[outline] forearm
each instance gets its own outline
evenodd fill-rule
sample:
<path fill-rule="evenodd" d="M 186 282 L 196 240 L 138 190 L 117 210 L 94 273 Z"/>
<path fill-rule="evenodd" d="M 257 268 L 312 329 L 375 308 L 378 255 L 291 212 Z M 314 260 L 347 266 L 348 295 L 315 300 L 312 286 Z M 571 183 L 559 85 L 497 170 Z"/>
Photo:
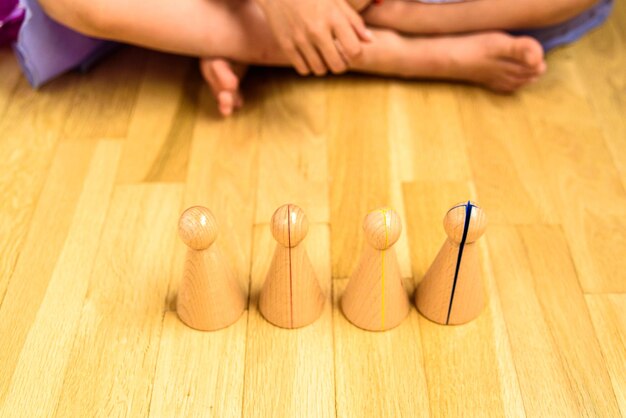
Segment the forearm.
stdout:
<path fill-rule="evenodd" d="M 560 23 L 573 17 L 595 4 L 598 0 L 555 0 L 551 1 L 539 0 L 482 0 L 466 1 L 450 4 L 427 4 L 409 1 L 390 0 L 377 7 L 371 7 L 365 14 L 366 21 L 376 25 L 393 27 L 406 32 L 422 34 L 436 34 L 457 33 L 500 29 L 504 30 L 543 27 Z"/>

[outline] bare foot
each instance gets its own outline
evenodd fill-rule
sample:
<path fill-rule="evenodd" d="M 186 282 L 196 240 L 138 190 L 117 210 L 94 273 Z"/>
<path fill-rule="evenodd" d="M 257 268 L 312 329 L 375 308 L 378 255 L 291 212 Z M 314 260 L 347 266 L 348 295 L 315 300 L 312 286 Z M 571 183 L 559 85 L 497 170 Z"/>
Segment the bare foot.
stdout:
<path fill-rule="evenodd" d="M 234 110 L 241 108 L 243 101 L 239 88 L 240 81 L 247 69 L 246 65 L 233 62 L 220 58 L 200 58 L 200 70 L 204 78 L 216 99 L 220 113 L 224 116 L 228 116 L 232 114 Z"/>
<path fill-rule="evenodd" d="M 546 69 L 542 46 L 532 37 L 515 37 L 502 32 L 488 32 L 468 35 L 424 38 L 413 38 L 405 37 L 389 32 L 379 32 L 375 36 L 395 37 L 396 39 L 386 39 L 386 44 L 395 46 L 384 49 L 372 45 L 372 54 L 365 54 L 369 62 L 360 63 L 364 70 L 412 78 L 431 78 L 467 81 L 482 85 L 492 90 L 500 92 L 512 92 L 521 87 L 536 80 Z"/>

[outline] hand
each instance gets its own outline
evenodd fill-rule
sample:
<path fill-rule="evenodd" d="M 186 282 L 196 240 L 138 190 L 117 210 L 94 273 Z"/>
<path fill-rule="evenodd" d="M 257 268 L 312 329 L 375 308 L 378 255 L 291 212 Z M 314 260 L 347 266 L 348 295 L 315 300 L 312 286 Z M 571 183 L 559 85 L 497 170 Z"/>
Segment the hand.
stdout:
<path fill-rule="evenodd" d="M 361 54 L 362 49 L 361 41 L 369 42 L 372 38 L 370 33 L 359 14 L 350 7 L 346 0 L 257 0 L 264 12 L 275 36 L 284 53 L 292 64 L 301 75 L 306 75 L 312 72 L 318 75 L 324 75 L 328 69 L 335 73 L 340 73 L 346 71 L 350 62 Z"/>

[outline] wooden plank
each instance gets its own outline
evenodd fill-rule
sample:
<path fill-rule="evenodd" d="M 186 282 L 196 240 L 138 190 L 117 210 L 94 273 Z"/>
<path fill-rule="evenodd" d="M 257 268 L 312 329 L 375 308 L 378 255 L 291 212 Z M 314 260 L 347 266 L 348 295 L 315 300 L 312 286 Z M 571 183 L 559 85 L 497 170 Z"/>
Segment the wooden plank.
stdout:
<path fill-rule="evenodd" d="M 13 91 L 22 75 L 21 74 L 20 68 L 14 53 L 9 49 L 3 47 L 0 51 L 0 117 L 2 117 L 5 111 L 7 106 L 11 99 Z"/>
<path fill-rule="evenodd" d="M 516 374 L 511 362 L 510 345 L 502 317 L 502 313 L 491 272 L 488 268 L 484 243 L 480 242 L 482 258 L 481 270 L 489 303 L 478 318 L 467 324 L 459 326 L 440 326 L 420 316 L 419 323 L 422 340 L 425 373 L 430 402 L 430 414 L 436 416 L 481 415 L 488 410 L 490 415 L 523 416 L 523 409 Z M 408 224 L 408 228 L 415 279 L 420 282 L 446 238 L 442 223 L 445 213 L 456 203 L 473 197 L 470 185 L 464 182 L 417 182 L 404 185 L 404 190 Z M 489 218 L 489 207 L 483 207 Z"/>
<path fill-rule="evenodd" d="M 15 84 L 11 91 L 0 90 L 0 159 L 2 166 L 0 173 L 0 255 L 0 306 L 3 301 L 9 281 L 13 275 L 25 242 L 35 208 L 56 150 L 60 130 L 69 109 L 75 89 L 70 81 L 66 78 L 35 92 L 24 78 L 10 76 L 11 72 L 7 68 L 6 79 L 0 80 L 0 86 L 8 87 L 11 83 Z M 13 59 L 7 57 L 0 65 L 3 69 L 6 63 L 11 68 L 18 65 Z"/>
<path fill-rule="evenodd" d="M 118 183 L 158 182 L 163 181 L 182 181 L 186 178 L 189 149 L 196 113 L 198 95 L 202 84 L 201 77 L 189 58 L 177 57 L 162 54 L 152 53 L 148 58 L 144 77 L 141 84 L 132 117 L 129 123 L 127 139 L 120 165 Z"/>
<path fill-rule="evenodd" d="M 526 412 L 530 416 L 578 416 L 580 411 L 575 390 L 561 359 L 559 343 L 553 334 L 542 307 L 541 293 L 537 291 L 535 282 L 539 279 L 533 275 L 524 244 L 517 228 L 513 226 L 492 225 L 487 236 L 494 275 L 496 279 L 504 315 L 511 344 L 513 357 Z M 556 311 L 569 304 L 570 300 L 564 295 L 558 305 L 549 309 Z M 550 278 L 550 282 L 559 281 L 560 276 Z"/>
<path fill-rule="evenodd" d="M 150 408 L 150 417 L 178 416 L 241 417 L 244 375 L 244 361 L 246 328 L 248 317 L 247 312 L 234 324 L 224 329 L 212 332 L 204 332 L 191 329 L 181 322 L 174 311 L 169 311 L 165 314 Z"/>
<path fill-rule="evenodd" d="M 619 416 L 619 411 L 605 362 L 587 310 L 583 294 L 577 279 L 575 270 L 565 237 L 559 227 L 541 226 L 521 226 L 519 228 L 533 276 L 537 296 L 551 334 L 559 349 L 558 353 L 568 378 L 568 382 L 577 401 L 576 408 L 585 415 L 594 416 Z"/>
<path fill-rule="evenodd" d="M 118 159 L 121 152 L 121 143 L 112 141 L 100 141 L 95 149 L 63 248 L 54 267 L 46 289 L 20 353 L 3 411 L 8 416 L 51 416 L 54 412 L 62 386 L 66 366 L 79 320 L 91 270 L 100 241 L 99 239 L 104 222 L 116 173 Z M 30 287 L 30 279 L 22 285 Z M 22 300 L 21 306 L 27 306 L 28 302 Z M 11 302 L 19 301 L 12 298 Z M 39 390 L 33 391 L 34 386 Z"/>
<path fill-rule="evenodd" d="M 4 113 L 0 119 L 1 140 L 9 138 L 36 139 L 40 144 L 54 143 L 59 138 L 59 134 L 71 107 L 74 95 L 76 91 L 75 74 L 70 74 L 37 90 L 33 89 L 25 78 L 20 78 L 11 93 Z"/>
<path fill-rule="evenodd" d="M 487 309 L 476 320 L 461 326 L 447 327 L 431 322 L 420 315 L 420 321 L 426 378 L 430 401 L 430 416 L 482 416 L 487 410 L 489 416 L 504 416 L 506 406 L 498 371 L 491 312 Z M 517 415 L 522 415 L 522 411 L 517 411 Z"/>
<path fill-rule="evenodd" d="M 615 2 L 613 6 L 612 14 L 609 18 L 608 23 L 616 28 L 620 37 L 623 42 L 626 42 L 626 29 L 623 24 L 626 23 L 626 5 L 622 2 Z"/>
<path fill-rule="evenodd" d="M 357 76 L 340 80 L 330 80 L 328 99 L 328 126 L 330 187 L 332 259 L 332 273 L 334 278 L 348 278 L 355 267 L 363 245 L 362 223 L 366 214 L 374 208 L 391 205 L 390 186 L 390 147 L 387 139 L 388 125 L 387 103 L 388 97 L 388 82 L 363 78 Z"/>
<path fill-rule="evenodd" d="M 608 21 L 601 29 L 593 32 L 582 38 L 572 52 L 576 60 L 576 69 L 584 85 L 587 94 L 587 98 L 599 123 L 609 150 L 622 179 L 622 183 L 626 188 L 626 121 L 623 115 L 626 108 L 626 75 L 623 70 L 626 65 L 626 39 L 621 38 L 618 29 L 620 25 L 614 17 Z M 616 4 L 615 8 L 621 7 Z"/>
<path fill-rule="evenodd" d="M 2 256 L 0 260 L 0 305 L 1 305 L 10 280 L 13 275 L 25 242 L 27 234 L 32 222 L 32 217 L 55 151 L 56 140 L 42 143 L 35 138 L 31 140 L 13 137 L 2 139 L 0 143 L 0 159 L 3 163 L 3 168 L 0 172 L 0 252 Z"/>
<path fill-rule="evenodd" d="M 243 288 L 249 289 L 253 225 L 255 209 L 255 198 L 260 110 L 252 104 L 237 116 L 225 120 L 219 117 L 209 91 L 203 88 L 199 101 L 199 113 L 194 127 L 183 207 L 202 205 L 210 208 L 220 225 L 220 232 L 217 243 L 232 264 Z M 176 246 L 174 266 L 176 274 L 172 281 L 168 298 L 170 309 L 165 316 L 150 410 L 151 416 L 241 416 L 247 321 L 248 316 L 246 311 L 235 325 L 215 332 L 198 332 L 186 327 L 176 316 L 175 301 L 184 261 L 185 246 L 179 242 Z M 181 363 L 179 358 L 186 358 L 190 361 Z"/>
<path fill-rule="evenodd" d="M 62 137 L 87 139 L 94 138 L 122 138 L 126 136 L 129 122 L 137 96 L 139 85 L 144 73 L 145 63 L 148 53 L 144 50 L 131 47 L 125 47 L 113 53 L 85 74 L 77 76 L 76 93 L 73 99 L 70 111 L 62 129 Z"/>
<path fill-rule="evenodd" d="M 488 296 L 487 301 L 488 308 L 492 313 L 493 330 L 495 343 L 495 350 L 498 372 L 505 415 L 508 417 L 526 416 L 526 412 L 521 391 L 518 373 L 513 358 L 510 338 L 504 316 L 501 299 L 499 295 L 494 272 L 492 267 L 491 256 L 485 237 L 479 244 L 481 254 L 482 270 L 484 274 L 485 286 L 485 290 Z"/>
<path fill-rule="evenodd" d="M 411 135 L 407 135 L 407 131 L 410 127 L 410 120 L 400 117 L 406 110 L 404 90 L 408 87 L 405 83 L 396 80 L 390 83 L 388 106 L 388 114 L 391 121 L 388 125 L 389 150 L 390 178 L 390 205 L 399 215 L 405 229 L 405 224 L 404 199 L 402 188 L 402 182 L 413 181 L 415 176 L 412 151 L 415 140 Z M 396 251 L 401 275 L 405 282 L 412 282 L 412 270 L 408 237 L 406 233 L 401 233 L 400 237 L 394 246 Z"/>
<path fill-rule="evenodd" d="M 262 123 L 259 127 L 260 131 L 259 154 L 259 167 L 255 224 L 269 223 L 275 210 L 280 206 L 287 203 L 293 203 L 302 208 L 311 222 L 329 222 L 329 196 L 328 159 L 327 141 L 324 130 L 326 122 L 326 90 L 322 80 L 307 80 L 303 84 L 299 78 L 292 76 L 279 80 L 270 78 L 262 80 L 264 89 L 268 89 L 266 99 L 261 103 L 250 103 L 251 106 L 262 106 Z"/>
<path fill-rule="evenodd" d="M 385 417 L 408 416 L 427 416 L 429 408 L 428 390 L 425 375 L 420 328 L 417 311 L 412 307 L 408 317 L 397 327 L 385 332 L 368 332 L 355 327 L 343 316 L 339 301 L 349 279 L 333 281 L 334 344 L 335 352 L 336 398 L 337 417 L 362 417 L 366 416 Z"/>
<path fill-rule="evenodd" d="M 30 224 L 29 232 L 26 237 L 6 292 L 5 299 L 0 308 L 0 356 L 0 368 L 3 372 L 0 381 L 0 404 L 4 400 L 23 345 L 33 324 L 60 255 L 65 245 L 77 204 L 84 186 L 84 180 L 88 171 L 95 144 L 84 142 L 71 142 L 60 144 Z"/>
<path fill-rule="evenodd" d="M 259 126 L 261 122 L 261 110 L 251 102 L 250 107 L 236 117 L 225 119 L 218 116 L 212 97 L 208 89 L 203 89 L 199 103 L 200 109 L 193 133 L 184 200 L 184 208 L 195 205 L 207 206 L 214 214 L 220 226 L 220 242 L 225 253 L 229 258 L 245 289 L 249 284 L 252 243 L 252 226 L 254 222 L 257 187 L 259 143 Z"/>
<path fill-rule="evenodd" d="M 392 84 L 389 96 L 389 125 L 390 135 L 404 138 L 402 152 L 411 158 L 413 173 L 412 180 L 423 181 L 467 181 L 471 176 L 470 167 L 466 151 L 465 134 L 461 116 L 461 110 L 455 90 L 446 84 L 438 83 L 415 83 L 405 82 L 400 85 Z"/>
<path fill-rule="evenodd" d="M 329 229 L 327 225 L 312 224 L 307 236 L 301 245 L 305 245 L 327 301 L 321 316 L 317 321 L 305 327 L 293 330 L 282 329 L 273 325 L 264 319 L 258 309 L 258 296 L 271 262 L 275 244 L 267 225 L 260 225 L 255 228 L 251 290 L 251 300 L 249 312 L 244 389 L 243 416 L 304 416 L 327 417 L 335 416 L 333 362 L 330 256 L 329 245 Z"/>
<path fill-rule="evenodd" d="M 144 416 L 148 414 L 168 287 L 173 273 L 172 256 L 176 240 L 175 227 L 182 198 L 182 186 L 174 184 L 118 186 L 115 190 L 81 314 L 81 319 L 68 364 L 56 416 L 99 415 L 115 416 L 119 415 Z"/>
<path fill-rule="evenodd" d="M 549 65 L 552 71 L 546 75 L 543 85 L 544 94 L 526 95 L 524 99 L 534 131 L 533 139 L 545 167 L 549 168 L 551 175 L 546 177 L 546 182 L 550 187 L 555 200 L 583 290 L 588 293 L 605 292 L 626 292 L 626 281 L 621 279 L 626 268 L 626 259 L 623 255 L 623 250 L 626 246 L 626 192 L 604 141 L 603 133 L 587 100 L 585 92 L 572 60 L 564 57 L 557 61 L 557 54 Z M 541 108 L 541 112 L 532 111 Z"/>
<path fill-rule="evenodd" d="M 548 172 L 542 165 L 537 163 L 540 158 L 532 138 L 532 129 L 522 99 L 523 93 L 507 96 L 466 89 L 460 90 L 457 96 L 460 104 L 462 120 L 461 125 L 466 141 L 473 178 L 482 205 L 490 208 L 490 222 L 497 223 L 529 224 L 538 222 L 549 223 L 558 222 L 559 218 L 553 202 L 552 192 L 545 182 Z"/>
<path fill-rule="evenodd" d="M 597 295 L 585 295 L 586 302 L 594 325 L 595 332 L 599 340 L 603 356 L 619 406 L 622 416 L 626 416 L 626 294 L 599 294 Z"/>

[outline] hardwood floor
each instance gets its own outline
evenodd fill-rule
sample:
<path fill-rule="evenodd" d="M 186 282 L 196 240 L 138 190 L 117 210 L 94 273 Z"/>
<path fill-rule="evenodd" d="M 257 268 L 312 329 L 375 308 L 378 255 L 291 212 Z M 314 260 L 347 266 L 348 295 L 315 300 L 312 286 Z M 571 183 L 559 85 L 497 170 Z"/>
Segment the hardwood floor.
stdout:
<path fill-rule="evenodd" d="M 220 119 L 193 60 L 132 48 L 120 50 L 87 74 L 69 74 L 35 92 L 26 84 L 9 49 L 0 52 L 0 416 L 209 416 L 310 417 L 481 416 L 568 416 L 626 417 L 626 70 L 626 3 L 619 1 L 608 24 L 569 47 L 550 53 L 546 77 L 515 95 L 501 96 L 470 86 L 355 76 L 300 79 L 290 71 L 254 69 L 244 83 L 245 109 L 230 119 Z M 481 316 L 467 325 L 446 327 L 428 321 L 412 307 L 408 318 L 396 329 L 382 333 L 370 333 L 350 325 L 337 304 L 363 247 L 362 219 L 370 209 L 391 205 L 402 217 L 404 232 L 395 246 L 407 289 L 413 292 L 445 239 L 442 220 L 447 208 L 469 197 L 480 202 L 491 222 L 479 245 L 488 304 Z M 190 330 L 178 320 L 174 308 L 185 248 L 175 232 L 181 210 L 196 203 L 210 207 L 222 227 L 218 241 L 250 295 L 248 309 L 232 327 L 207 333 Z M 273 211 L 286 201 L 299 204 L 312 224 L 305 243 L 328 302 L 316 323 L 298 330 L 282 330 L 265 321 L 258 309 L 258 294 L 272 257 L 273 243 L 268 224 Z"/>

